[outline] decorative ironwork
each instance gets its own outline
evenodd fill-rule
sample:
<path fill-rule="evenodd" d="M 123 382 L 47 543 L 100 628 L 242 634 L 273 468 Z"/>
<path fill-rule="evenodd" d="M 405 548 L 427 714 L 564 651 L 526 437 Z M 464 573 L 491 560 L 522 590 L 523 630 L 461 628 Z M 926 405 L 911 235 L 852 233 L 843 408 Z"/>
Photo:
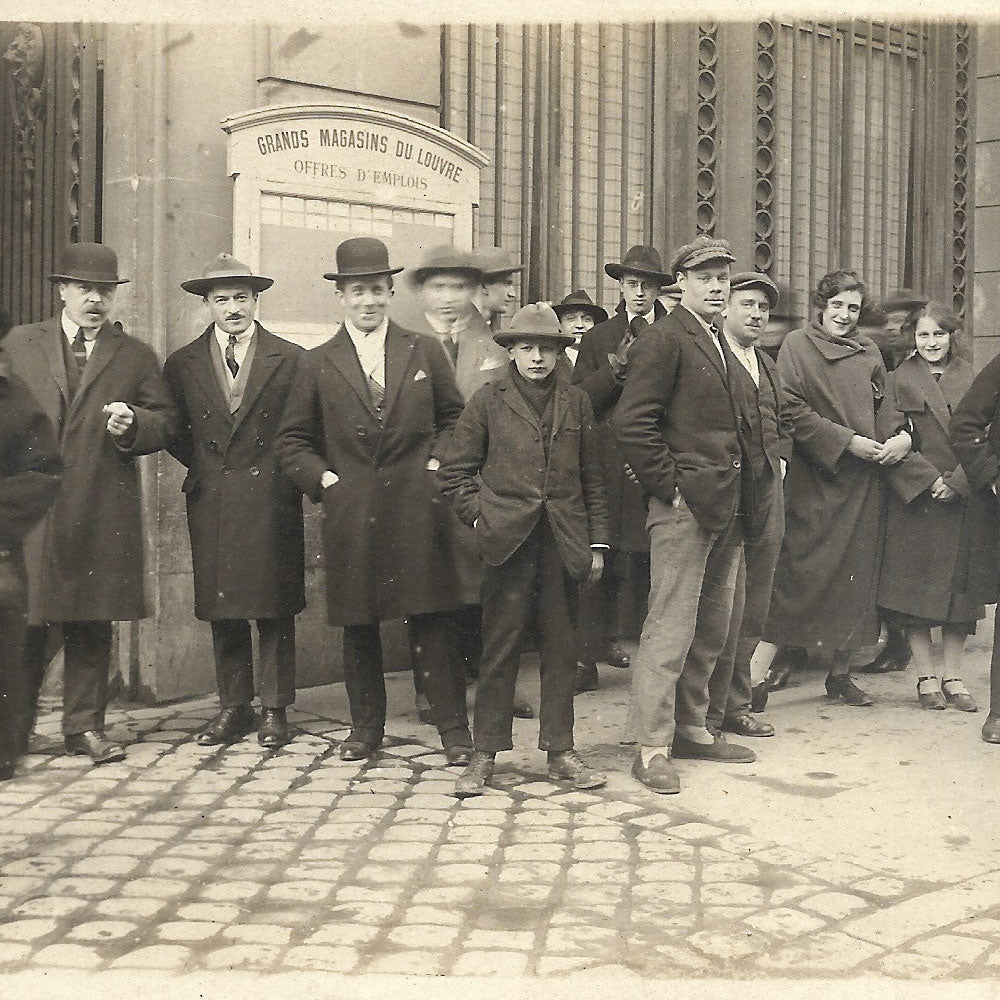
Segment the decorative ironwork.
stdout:
<path fill-rule="evenodd" d="M 36 125 L 44 117 L 45 105 L 44 62 L 44 37 L 40 25 L 28 22 L 20 22 L 14 37 L 2 55 L 14 85 L 11 92 L 11 114 L 17 130 L 17 143 L 22 165 L 22 204 L 25 217 L 30 219 L 32 212 L 32 197 L 34 186 Z"/>
<path fill-rule="evenodd" d="M 956 26 L 955 47 L 955 109 L 952 254 L 953 261 L 952 280 L 952 303 L 954 311 L 960 316 L 965 316 L 968 298 L 968 199 L 969 195 L 970 107 L 971 31 L 968 23 L 961 22 Z"/>
<path fill-rule="evenodd" d="M 776 180 L 774 173 L 775 162 L 776 108 L 776 72 L 775 49 L 777 35 L 774 22 L 762 21 L 757 24 L 756 39 L 756 69 L 754 155 L 755 173 L 754 266 L 757 271 L 770 274 L 774 265 L 773 235 L 775 223 L 773 210 Z"/>
<path fill-rule="evenodd" d="M 696 213 L 696 224 L 699 233 L 714 235 L 717 215 L 716 208 L 717 120 L 716 101 L 718 90 L 717 67 L 718 58 L 717 25 L 713 23 L 698 26 L 697 174 L 696 181 L 697 202 Z"/>

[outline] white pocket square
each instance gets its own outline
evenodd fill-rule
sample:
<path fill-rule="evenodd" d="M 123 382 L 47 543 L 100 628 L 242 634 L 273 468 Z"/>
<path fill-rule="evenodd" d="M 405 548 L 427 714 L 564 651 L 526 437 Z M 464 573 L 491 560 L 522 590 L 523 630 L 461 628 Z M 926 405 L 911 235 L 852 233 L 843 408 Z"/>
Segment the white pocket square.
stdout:
<path fill-rule="evenodd" d="M 426 373 L 421 369 L 416 373 L 414 377 L 414 381 L 419 381 L 427 378 Z"/>
<path fill-rule="evenodd" d="M 492 357 L 488 357 L 483 362 L 479 370 L 484 371 L 494 370 L 502 367 L 506 364 L 503 360 Z"/>

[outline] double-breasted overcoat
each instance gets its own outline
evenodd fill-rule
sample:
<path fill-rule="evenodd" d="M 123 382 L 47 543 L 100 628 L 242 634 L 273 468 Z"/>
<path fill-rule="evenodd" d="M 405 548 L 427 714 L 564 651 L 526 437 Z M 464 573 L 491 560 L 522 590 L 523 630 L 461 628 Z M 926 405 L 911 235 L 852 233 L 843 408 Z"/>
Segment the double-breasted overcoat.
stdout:
<path fill-rule="evenodd" d="M 25 382 L 56 430 L 64 466 L 62 486 L 51 509 L 24 543 L 29 583 L 29 621 L 136 620 L 145 617 L 143 537 L 138 469 L 134 458 L 166 448 L 176 430 L 176 413 L 153 350 L 108 321 L 102 326 L 74 397 L 70 400 L 60 315 L 43 322 L 16 327 L 3 342 L 15 373 Z M 134 433 L 124 445 L 109 434 L 103 406 L 114 401 L 124 402 L 134 410 Z"/>
<path fill-rule="evenodd" d="M 389 323 L 385 344 L 386 394 L 380 413 L 376 410 L 349 333 L 342 326 L 330 341 L 304 354 L 282 420 L 277 450 L 283 470 L 303 494 L 324 506 L 323 542 L 326 571 L 328 620 L 333 626 L 362 625 L 418 614 L 456 609 L 462 602 L 454 567 L 449 520 L 453 517 L 437 488 L 435 473 L 427 468 L 429 458 L 441 455 L 463 405 L 448 357 L 438 341 Z M 320 480 L 327 469 L 340 477 L 334 485 L 321 489 Z"/>
<path fill-rule="evenodd" d="M 302 493 L 281 470 L 276 453 L 276 438 L 284 405 L 294 382 L 296 366 L 303 349 L 257 326 L 255 349 L 241 404 L 234 414 L 223 394 L 212 353 L 219 351 L 212 324 L 199 338 L 170 355 L 163 372 L 179 413 L 179 432 L 169 451 L 188 469 L 182 488 L 185 495 L 194 574 L 195 614 L 201 620 L 277 618 L 296 614 L 305 607 Z"/>

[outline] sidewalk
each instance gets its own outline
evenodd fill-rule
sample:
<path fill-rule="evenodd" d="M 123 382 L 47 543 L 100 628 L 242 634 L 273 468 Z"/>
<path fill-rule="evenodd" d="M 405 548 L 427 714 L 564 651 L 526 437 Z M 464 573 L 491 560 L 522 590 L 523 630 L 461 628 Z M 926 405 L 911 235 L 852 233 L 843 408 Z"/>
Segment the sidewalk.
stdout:
<path fill-rule="evenodd" d="M 121 707 L 109 714 L 109 733 L 130 743 L 127 761 L 95 768 L 81 758 L 33 755 L 0 791 L 0 963 L 9 984 L 43 970 L 149 970 L 154 976 L 238 971 L 552 977 L 630 973 L 643 977 L 994 979 L 1000 967 L 1000 845 L 995 838 L 1000 750 L 978 739 L 985 713 L 925 712 L 916 707 L 914 672 L 863 679 L 878 705 L 856 710 L 825 699 L 821 673 L 803 673 L 796 686 L 774 695 L 766 717 L 779 728 L 777 738 L 751 741 L 760 759 L 752 766 L 680 761 L 682 794 L 664 798 L 648 792 L 630 777 L 632 750 L 620 745 L 630 674 L 601 666 L 602 690 L 577 698 L 577 745 L 610 775 L 606 789 L 580 794 L 548 782 L 534 721 L 516 721 L 515 752 L 499 756 L 496 788 L 480 799 L 457 801 L 451 794 L 458 770 L 445 767 L 433 729 L 416 723 L 409 676 L 388 677 L 391 718 L 386 746 L 375 761 L 348 765 L 336 754 L 348 713 L 342 684 L 302 692 L 291 717 L 300 732 L 292 744 L 273 755 L 249 740 L 227 749 L 197 747 L 191 737 L 216 710 L 213 698 L 154 708 Z M 985 706 L 989 634 L 971 640 L 966 681 Z M 48 715 L 38 729 L 57 736 L 58 715 Z M 537 669 L 528 669 L 528 688 L 537 700 Z"/>

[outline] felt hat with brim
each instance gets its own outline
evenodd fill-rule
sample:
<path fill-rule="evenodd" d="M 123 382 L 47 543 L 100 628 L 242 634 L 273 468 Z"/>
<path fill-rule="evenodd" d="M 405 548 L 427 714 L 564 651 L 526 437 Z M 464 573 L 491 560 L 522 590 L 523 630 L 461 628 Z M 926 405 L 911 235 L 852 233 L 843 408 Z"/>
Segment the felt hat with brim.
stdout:
<path fill-rule="evenodd" d="M 403 267 L 390 267 L 387 246 L 380 240 L 373 237 L 356 237 L 341 242 L 336 249 L 336 271 L 323 273 L 324 278 L 331 281 L 344 280 L 351 278 L 373 277 L 400 273 Z"/>
<path fill-rule="evenodd" d="M 929 297 L 913 289 L 903 288 L 894 292 L 892 296 L 880 305 L 881 311 L 888 313 L 899 310 L 905 310 L 909 311 L 923 306 L 929 301 Z"/>
<path fill-rule="evenodd" d="M 563 333 L 561 329 L 559 319 L 552 307 L 544 303 L 532 303 L 524 306 L 516 312 L 512 319 L 510 328 L 495 333 L 493 338 L 500 346 L 509 347 L 520 341 L 542 341 L 556 343 L 559 347 L 575 344 L 575 335 Z"/>
<path fill-rule="evenodd" d="M 765 274 L 757 272 L 742 272 L 731 275 L 730 286 L 731 293 L 742 290 L 754 288 L 763 291 L 768 299 L 770 309 L 775 309 L 780 297 L 778 288 L 771 278 Z"/>
<path fill-rule="evenodd" d="M 201 277 L 188 280 L 181 283 L 181 288 L 190 293 L 201 296 L 207 296 L 212 288 L 219 285 L 234 284 L 247 284 L 255 294 L 272 287 L 273 279 L 253 274 L 248 266 L 228 253 L 222 252 L 207 264 Z"/>
<path fill-rule="evenodd" d="M 564 315 L 574 312 L 581 312 L 589 316 L 594 320 L 595 324 L 606 321 L 608 317 L 606 310 L 594 303 L 585 290 L 581 289 L 567 294 L 562 301 L 552 307 L 560 321 Z"/>
<path fill-rule="evenodd" d="M 690 243 L 679 248 L 671 263 L 671 274 L 675 276 L 678 272 L 698 268 L 714 262 L 733 264 L 736 259 L 729 244 L 724 240 L 703 235 L 698 237 Z"/>
<path fill-rule="evenodd" d="M 421 286 L 431 275 L 441 273 L 460 273 L 478 285 L 481 280 L 483 272 L 471 254 L 447 245 L 427 249 L 417 265 L 407 271 L 407 280 L 415 287 Z"/>
<path fill-rule="evenodd" d="M 104 244 L 84 242 L 71 244 L 65 247 L 61 254 L 54 272 L 48 276 L 51 282 L 68 281 L 96 284 L 119 284 L 128 283 L 129 279 L 119 277 L 117 255 L 114 250 Z"/>
<path fill-rule="evenodd" d="M 682 294 L 681 286 L 675 281 L 670 284 L 662 286 L 659 293 L 660 296 L 673 296 L 679 298 Z"/>
<path fill-rule="evenodd" d="M 513 254 L 500 248 L 484 248 L 473 253 L 472 258 L 474 264 L 478 266 L 482 273 L 482 279 L 484 283 L 497 281 L 510 275 L 524 270 L 524 266 L 518 263 Z"/>
<path fill-rule="evenodd" d="M 614 280 L 621 280 L 623 275 L 627 273 L 660 281 L 663 285 L 671 280 L 671 276 L 664 272 L 661 258 L 659 253 L 653 246 L 637 245 L 628 249 L 622 261 L 605 264 L 605 273 Z"/>

